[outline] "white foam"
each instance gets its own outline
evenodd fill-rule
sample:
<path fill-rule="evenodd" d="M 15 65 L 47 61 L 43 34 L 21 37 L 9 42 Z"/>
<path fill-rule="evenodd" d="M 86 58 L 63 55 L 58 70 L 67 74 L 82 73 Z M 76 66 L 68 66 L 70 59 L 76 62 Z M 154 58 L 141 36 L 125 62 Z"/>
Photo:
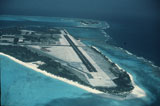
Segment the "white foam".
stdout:
<path fill-rule="evenodd" d="M 126 53 L 130 55 L 134 55 L 132 53 L 126 50 L 125 51 Z"/>
<path fill-rule="evenodd" d="M 160 70 L 160 67 L 155 65 L 154 64 L 152 61 L 148 60 L 143 57 L 140 57 L 134 54 L 133 54 L 130 52 L 120 47 L 116 47 L 124 51 L 128 54 L 134 56 L 138 59 L 145 61 L 143 62 L 151 63 L 149 64 L 155 68 L 159 68 Z"/>
<path fill-rule="evenodd" d="M 143 89 L 142 89 L 135 84 L 133 78 L 133 76 L 129 73 L 127 72 L 129 75 L 132 83 L 134 87 L 134 88 L 131 93 L 131 94 L 128 95 L 126 99 L 137 98 L 145 97 L 146 95 L 146 94 Z M 101 52 L 97 47 L 93 46 L 92 45 L 93 48 L 97 50 L 97 51 L 101 53 Z M 106 56 L 104 57 L 108 58 L 108 61 L 112 63 L 114 63 Z M 114 64 L 120 69 L 122 69 L 118 64 Z M 133 54 L 127 51 L 126 51 L 128 54 L 133 55 Z M 123 48 L 119 48 L 122 50 L 123 50 Z M 103 53 L 102 52 L 102 54 L 103 54 Z"/>
<path fill-rule="evenodd" d="M 134 83 L 132 75 L 128 73 L 131 79 L 132 83 L 134 87 L 134 88 L 129 95 L 125 98 L 116 96 L 106 93 L 100 91 L 89 87 L 87 86 L 82 85 L 77 82 L 70 80 L 69 80 L 65 78 L 60 77 L 47 72 L 43 70 L 38 69 L 36 66 L 29 64 L 28 64 L 17 59 L 13 57 L 6 54 L 0 52 L 0 55 L 5 56 L 18 63 L 28 68 L 33 69 L 33 70 L 42 74 L 51 78 L 59 80 L 69 84 L 80 88 L 89 92 L 96 94 L 100 94 L 105 95 L 105 97 L 116 99 L 120 100 L 129 99 L 140 98 L 146 96 L 145 92 L 139 87 Z"/>
<path fill-rule="evenodd" d="M 70 80 L 69 80 L 65 78 L 60 77 L 47 72 L 39 69 L 35 67 L 34 66 L 23 62 L 15 58 L 3 53 L 0 53 L 0 55 L 5 56 L 18 63 L 26 67 L 34 70 L 35 71 L 47 76 L 51 78 L 52 78 L 62 81 L 71 85 L 76 86 L 87 91 L 92 93 L 99 94 L 104 93 L 100 91 L 86 86 L 82 85 L 77 82 Z"/>
<path fill-rule="evenodd" d="M 118 68 L 119 70 L 123 69 L 117 64 L 115 64 Z"/>
<path fill-rule="evenodd" d="M 142 89 L 135 84 L 133 78 L 133 76 L 129 73 L 127 72 L 129 75 L 132 83 L 134 87 L 134 88 L 131 93 L 132 94 L 128 95 L 128 98 L 132 98 L 132 96 L 139 98 L 147 96 L 146 95 L 146 94 L 143 89 Z"/>
<path fill-rule="evenodd" d="M 90 47 L 94 48 L 97 52 L 101 53 L 101 52 L 97 47 L 93 46 Z"/>

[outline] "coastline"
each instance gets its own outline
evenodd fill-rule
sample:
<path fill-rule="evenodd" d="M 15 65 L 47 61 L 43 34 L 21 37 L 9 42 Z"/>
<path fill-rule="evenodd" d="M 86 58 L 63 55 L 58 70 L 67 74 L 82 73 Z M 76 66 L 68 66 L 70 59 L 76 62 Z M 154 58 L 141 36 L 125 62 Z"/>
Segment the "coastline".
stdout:
<path fill-rule="evenodd" d="M 93 89 L 89 87 L 82 85 L 77 82 L 71 81 L 73 80 L 68 80 L 68 79 L 57 76 L 47 72 L 39 69 L 30 64 L 28 64 L 17 59 L 13 57 L 6 54 L 0 52 L 0 55 L 5 56 L 14 61 L 26 67 L 31 69 L 44 75 L 50 77 L 64 82 L 69 84 L 80 88 L 92 93 L 99 94 L 104 93 L 98 90 L 94 89 Z"/>
<path fill-rule="evenodd" d="M 133 76 L 129 73 L 127 72 L 129 75 L 131 79 L 133 86 L 134 84 L 134 89 L 132 91 L 130 95 L 128 95 L 128 98 L 132 98 L 132 96 L 134 96 L 138 98 L 145 97 L 146 95 L 145 91 L 137 85 L 135 83 L 133 79 Z"/>
<path fill-rule="evenodd" d="M 133 77 L 130 73 L 127 72 L 127 73 L 129 76 L 131 80 L 132 85 L 133 83 L 134 88 L 128 96 L 127 94 L 127 99 L 128 99 L 137 98 L 135 97 L 139 98 L 147 96 L 146 95 L 145 91 L 137 85 L 135 83 Z M 105 57 L 103 58 L 106 58 L 109 62 L 113 63 L 112 60 L 111 60 L 100 51 L 97 47 L 93 46 L 90 47 L 92 48 L 102 55 Z M 118 68 L 119 69 L 123 70 L 124 71 L 119 65 L 115 63 L 115 64 Z M 129 55 L 134 55 L 126 50 L 125 51 L 125 52 L 131 54 Z"/>
<path fill-rule="evenodd" d="M 138 56 L 132 53 L 131 52 L 120 47 L 115 47 L 118 48 L 125 52 L 129 55 L 135 56 L 137 59 L 142 60 L 145 62 L 151 63 L 150 64 L 150 65 L 156 68 L 160 69 L 160 66 L 156 65 L 151 61 L 141 56 Z"/>
<path fill-rule="evenodd" d="M 36 67 L 35 64 L 23 62 L 13 57 L 8 55 L 1 52 L 0 51 L 0 55 L 5 56 L 14 61 L 24 66 L 33 70 L 42 74 L 51 78 L 59 80 L 69 84 L 75 86 L 91 93 L 101 95 L 105 97 L 111 98 L 119 100 L 124 100 L 129 99 L 140 98 L 146 96 L 145 92 L 139 87 L 134 83 L 132 75 L 128 73 L 131 79 L 132 83 L 134 86 L 134 88 L 129 95 L 128 94 L 125 98 L 113 95 L 106 93 L 100 91 L 89 87 L 84 85 L 80 84 L 77 82 L 70 80 L 69 80 L 65 78 L 60 77 L 47 72 L 45 70 L 41 70 Z"/>

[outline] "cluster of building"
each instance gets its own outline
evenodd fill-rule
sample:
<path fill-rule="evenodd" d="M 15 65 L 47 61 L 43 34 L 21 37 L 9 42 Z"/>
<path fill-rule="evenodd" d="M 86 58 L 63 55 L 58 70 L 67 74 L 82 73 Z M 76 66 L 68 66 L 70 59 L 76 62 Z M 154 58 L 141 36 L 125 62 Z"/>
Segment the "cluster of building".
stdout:
<path fill-rule="evenodd" d="M 23 36 L 9 35 L 10 34 L 6 35 L 8 34 L 5 35 L 1 35 L 0 38 L 0 42 L 3 43 L 11 43 L 16 44 L 25 42 L 24 41 L 24 40 Z"/>
<path fill-rule="evenodd" d="M 52 44 L 56 44 L 56 41 L 57 43 L 59 39 L 61 34 L 61 30 L 56 28 L 47 29 L 43 28 L 37 28 L 39 29 L 34 28 L 33 27 L 34 31 L 33 30 L 29 30 L 21 28 L 14 27 L 12 28 L 6 28 L 0 29 L 0 43 L 7 44 L 5 43 L 10 44 L 30 44 L 28 45 L 32 44 L 36 44 L 34 45 L 41 44 L 49 45 Z"/>

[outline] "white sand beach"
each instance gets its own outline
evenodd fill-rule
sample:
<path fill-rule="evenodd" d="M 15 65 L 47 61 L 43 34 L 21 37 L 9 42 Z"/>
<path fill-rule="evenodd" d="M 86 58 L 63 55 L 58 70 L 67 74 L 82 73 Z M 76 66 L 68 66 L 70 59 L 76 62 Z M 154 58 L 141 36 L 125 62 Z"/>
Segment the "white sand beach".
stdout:
<path fill-rule="evenodd" d="M 91 93 L 98 94 L 106 95 L 105 97 L 113 98 L 121 100 L 127 99 L 140 98 L 145 97 L 146 95 L 144 91 L 134 83 L 134 81 L 132 75 L 128 73 L 131 79 L 133 86 L 134 84 L 134 89 L 132 91 L 128 96 L 124 98 L 116 96 L 112 96 L 111 94 L 101 92 L 101 91 L 95 89 L 82 85 L 77 82 L 70 80 L 68 80 L 68 79 L 57 76 L 54 75 L 43 70 L 38 69 L 36 65 L 31 63 L 26 63 L 19 60 L 13 57 L 6 54 L 0 52 L 0 55 L 5 56 L 14 61 L 28 68 L 30 68 L 37 72 L 38 72 L 46 76 L 59 80 L 74 86 L 78 87 L 87 91 Z"/>
<path fill-rule="evenodd" d="M 45 71 L 41 70 L 35 67 L 37 66 L 29 64 L 28 64 L 17 59 L 13 57 L 3 53 L 0 53 L 0 55 L 5 56 L 18 63 L 28 68 L 30 68 L 37 72 L 38 72 L 46 76 L 59 80 L 65 82 L 74 86 L 76 86 L 87 91 L 92 93 L 99 94 L 104 93 L 98 90 L 94 89 L 93 89 L 89 87 L 82 85 L 77 82 L 71 81 L 73 80 L 68 80 L 68 79 L 57 76 L 54 75 Z"/>

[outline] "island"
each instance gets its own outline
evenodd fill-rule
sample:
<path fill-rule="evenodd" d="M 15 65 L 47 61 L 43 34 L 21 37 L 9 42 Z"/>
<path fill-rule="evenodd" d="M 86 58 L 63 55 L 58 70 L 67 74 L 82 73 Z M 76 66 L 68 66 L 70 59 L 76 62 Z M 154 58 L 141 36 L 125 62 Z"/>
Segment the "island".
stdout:
<path fill-rule="evenodd" d="M 114 63 L 94 46 L 89 46 L 76 39 L 68 33 L 66 29 L 62 28 L 50 27 L 46 27 L 40 26 L 42 27 L 32 26 L 20 26 L 14 27 L 4 28 L 0 29 L 0 52 L 7 54 L 29 64 L 37 64 L 39 69 L 44 70 L 50 73 L 70 80 L 75 81 L 83 85 L 96 89 L 100 91 L 114 95 L 122 96 L 124 97 L 128 95 L 134 88 L 128 73 L 117 65 L 118 64 Z"/>

